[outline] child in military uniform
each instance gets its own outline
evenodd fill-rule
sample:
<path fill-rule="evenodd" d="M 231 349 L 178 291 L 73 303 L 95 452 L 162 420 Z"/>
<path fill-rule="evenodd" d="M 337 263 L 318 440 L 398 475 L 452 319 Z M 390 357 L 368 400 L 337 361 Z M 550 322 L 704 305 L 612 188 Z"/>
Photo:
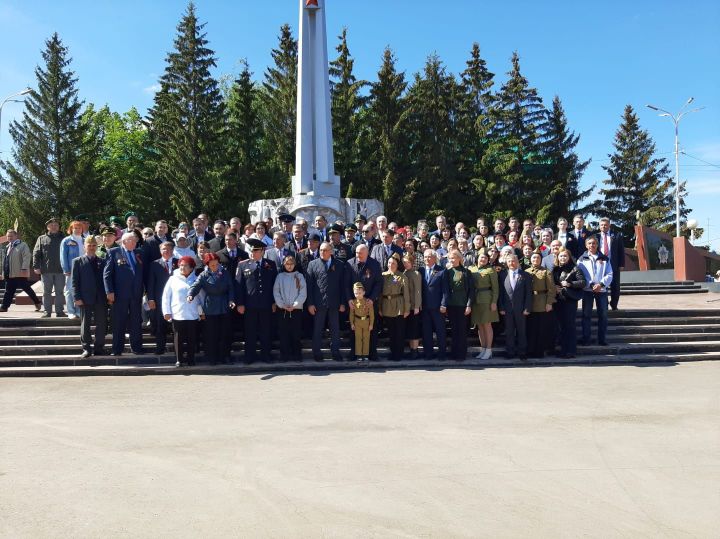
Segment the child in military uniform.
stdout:
<path fill-rule="evenodd" d="M 370 334 L 372 330 L 374 322 L 374 310 L 368 299 L 365 298 L 365 290 L 362 283 L 356 282 L 353 286 L 353 290 L 355 298 L 350 315 L 351 328 L 355 333 L 355 358 L 359 361 L 368 361 L 369 353 Z"/>

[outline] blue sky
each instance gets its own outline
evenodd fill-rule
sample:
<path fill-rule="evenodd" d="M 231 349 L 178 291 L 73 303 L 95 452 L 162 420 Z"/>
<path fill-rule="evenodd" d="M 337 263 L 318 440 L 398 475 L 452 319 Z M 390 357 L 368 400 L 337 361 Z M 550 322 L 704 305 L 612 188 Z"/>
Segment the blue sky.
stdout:
<path fill-rule="evenodd" d="M 660 154 L 673 162 L 673 124 L 644 107 L 648 102 L 675 112 L 691 95 L 705 110 L 684 118 L 680 125 L 681 149 L 694 158 L 681 155 L 681 178 L 688 181 L 692 215 L 704 228 L 710 218 L 712 247 L 720 250 L 720 167 L 707 165 L 702 160 L 720 166 L 720 1 L 678 2 L 665 1 L 543 2 L 536 1 L 488 2 L 465 0 L 390 0 L 383 2 L 327 0 L 331 55 L 342 26 L 347 26 L 357 77 L 374 80 L 384 46 L 391 45 L 408 76 L 421 69 L 428 54 L 437 52 L 452 73 L 461 72 L 473 42 L 477 41 L 498 85 L 505 80 L 513 50 L 519 52 L 523 72 L 548 105 L 556 93 L 562 99 L 571 127 L 581 135 L 580 156 L 593 159 L 583 181 L 590 186 L 606 177 L 603 169 L 626 103 L 635 106 L 642 126 L 652 134 Z M 40 61 L 44 40 L 56 30 L 70 49 L 82 99 L 120 111 L 136 106 L 143 114 L 149 105 L 167 52 L 171 49 L 176 25 L 185 8 L 186 1 L 35 0 L 0 0 L 0 99 L 35 82 L 33 70 Z M 240 58 L 247 58 L 256 78 L 261 78 L 276 42 L 280 25 L 287 22 L 297 29 L 298 0 L 235 1 L 197 0 L 196 5 L 218 59 L 217 77 L 236 74 Z M 23 110 L 19 103 L 9 103 L 3 108 L 0 149 L 5 156 L 11 147 L 6 125 Z"/>

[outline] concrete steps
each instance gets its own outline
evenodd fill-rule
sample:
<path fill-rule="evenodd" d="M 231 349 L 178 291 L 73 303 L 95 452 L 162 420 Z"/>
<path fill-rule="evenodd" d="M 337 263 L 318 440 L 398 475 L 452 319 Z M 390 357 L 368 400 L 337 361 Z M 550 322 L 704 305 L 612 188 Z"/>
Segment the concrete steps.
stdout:
<path fill-rule="evenodd" d="M 702 288 L 699 284 L 696 284 L 692 281 L 657 281 L 655 282 L 641 282 L 621 283 L 621 295 L 644 295 L 677 294 L 686 294 L 707 293 L 707 289 Z"/>

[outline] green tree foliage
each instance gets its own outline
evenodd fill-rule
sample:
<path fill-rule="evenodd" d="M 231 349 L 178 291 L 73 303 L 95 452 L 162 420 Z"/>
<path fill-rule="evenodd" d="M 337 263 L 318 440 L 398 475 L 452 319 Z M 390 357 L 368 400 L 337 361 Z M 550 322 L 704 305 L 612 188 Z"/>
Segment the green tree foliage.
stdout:
<path fill-rule="evenodd" d="M 341 177 L 341 193 L 346 197 L 348 192 L 354 191 L 353 185 L 357 183 L 359 179 L 361 166 L 358 140 L 361 129 L 360 123 L 363 116 L 360 112 L 366 100 L 361 94 L 361 90 L 367 83 L 363 81 L 358 81 L 353 73 L 354 61 L 350 53 L 347 41 L 347 30 L 345 27 L 338 38 L 340 42 L 336 48 L 339 56 L 330 63 L 329 72 L 331 78 L 332 122 L 336 173 Z"/>
<path fill-rule="evenodd" d="M 244 61 L 242 71 L 229 90 L 227 105 L 229 129 L 228 130 L 228 149 L 231 166 L 231 180 L 226 183 L 223 198 L 236 201 L 236 206 L 244 214 L 248 204 L 254 200 L 266 198 L 273 198 L 277 195 L 267 189 L 264 165 L 265 161 L 262 151 L 262 144 L 264 135 L 260 115 L 260 96 L 261 92 L 252 80 L 252 74 L 247 63 Z"/>
<path fill-rule="evenodd" d="M 356 185 L 357 190 L 353 195 L 361 198 L 380 198 L 384 203 L 386 208 L 397 208 L 409 173 L 409 155 L 404 125 L 406 114 L 406 103 L 404 96 L 407 85 L 404 72 L 397 72 L 395 56 L 390 48 L 386 48 L 383 54 L 382 63 L 378 73 L 377 81 L 371 84 L 367 109 L 361 113 L 364 117 L 360 123 L 363 127 L 359 141 L 361 160 L 363 165 L 361 177 Z"/>
<path fill-rule="evenodd" d="M 131 209 L 143 216 L 158 216 L 158 201 L 156 197 L 156 185 L 153 180 L 148 147 L 148 131 L 140 114 L 134 107 L 122 114 L 112 111 L 106 106 L 96 111 L 91 105 L 85 114 L 91 127 L 90 136 L 95 138 L 101 145 L 95 164 L 95 177 L 105 185 L 107 193 L 112 194 L 112 198 L 101 206 L 108 208 L 105 217 L 112 213 L 121 214 Z"/>
<path fill-rule="evenodd" d="M 655 144 L 648 132 L 640 128 L 638 118 L 631 105 L 627 105 L 622 118 L 622 122 L 615 136 L 614 153 L 609 155 L 610 164 L 602 167 L 610 177 L 602 182 L 606 187 L 600 190 L 603 199 L 597 201 L 599 214 L 609 217 L 614 226 L 620 229 L 626 238 L 634 238 L 634 226 L 636 222 L 636 213 L 640 212 L 643 223 L 654 228 L 660 228 L 674 221 L 674 203 L 671 190 L 672 184 L 667 163 L 665 159 L 655 157 Z"/>
<path fill-rule="evenodd" d="M 398 217 L 402 222 L 411 222 L 422 216 L 453 211 L 460 218 L 465 200 L 461 194 L 456 155 L 456 136 L 454 120 L 457 110 L 457 81 L 447 70 L 437 55 L 431 55 L 427 61 L 422 75 L 416 74 L 414 82 L 408 91 L 407 133 L 412 166 L 412 175 L 400 198 Z"/>
<path fill-rule="evenodd" d="M 473 197 L 468 213 L 472 215 L 483 215 L 492 211 L 492 206 L 486 194 L 488 185 L 491 181 L 492 171 L 483 165 L 483 157 L 487 151 L 494 122 L 495 97 L 492 91 L 495 75 L 488 70 L 485 60 L 481 57 L 479 43 L 474 43 L 465 69 L 460 76 L 459 96 L 456 129 L 458 141 L 458 170 L 462 195 Z"/>
<path fill-rule="evenodd" d="M 594 186 L 584 190 L 580 189 L 580 183 L 583 173 L 589 164 L 591 160 L 581 161 L 578 156 L 575 149 L 579 141 L 580 137 L 569 130 L 566 116 L 559 97 L 553 99 L 553 105 L 549 115 L 546 136 L 544 143 L 544 154 L 548 164 L 545 175 L 548 188 L 537 215 L 537 219 L 539 223 L 553 224 L 558 217 L 563 216 L 571 220 L 571 216 L 577 213 L 585 215 L 595 210 L 593 204 L 581 205 L 581 201 L 585 199 L 592 193 Z"/>
<path fill-rule="evenodd" d="M 154 174 L 159 200 L 169 200 L 170 219 L 187 219 L 202 208 L 214 213 L 232 210 L 222 197 L 227 176 L 226 157 L 222 141 L 225 129 L 225 111 L 217 81 L 210 72 L 216 65 L 213 51 L 207 47 L 208 42 L 203 29 L 205 25 L 199 23 L 194 5 L 191 1 L 177 28 L 177 34 L 174 41 L 174 50 L 167 55 L 165 71 L 160 80 L 160 87 L 148 116 L 150 140 L 154 153 Z"/>
<path fill-rule="evenodd" d="M 263 85 L 262 104 L 262 119 L 265 136 L 263 141 L 264 153 L 268 156 L 269 186 L 276 197 L 289 195 L 291 191 L 290 184 L 295 162 L 296 121 L 297 99 L 297 75 L 298 45 L 288 24 L 281 26 L 278 48 L 272 50 L 273 65 L 267 68 Z"/>
<path fill-rule="evenodd" d="M 102 207 L 97 203 L 107 199 L 102 183 L 96 180 L 93 174 L 93 166 L 99 144 L 89 135 L 90 126 L 82 114 L 82 102 L 78 99 L 75 74 L 70 68 L 71 61 L 67 48 L 56 33 L 46 41 L 42 56 L 45 65 L 35 68 L 37 87 L 27 95 L 22 120 L 12 122 L 9 129 L 14 144 L 12 161 L 2 162 L 3 175 L 0 194 L 3 200 L 2 209 L 7 215 L 2 216 L 5 224 L 10 225 L 18 217 L 23 235 L 28 239 L 42 232 L 45 220 L 52 214 L 67 223 L 76 213 L 83 212 L 97 218 Z"/>
<path fill-rule="evenodd" d="M 483 164 L 491 170 L 485 184 L 485 193 L 490 202 L 496 216 L 506 216 L 513 214 L 536 217 L 540 209 L 547 190 L 547 164 L 542 151 L 542 143 L 547 127 L 547 111 L 535 88 L 530 87 L 527 79 L 521 74 L 518 53 L 512 55 L 512 69 L 508 74 L 509 78 L 501 88 L 497 96 L 497 107 L 495 111 L 495 123 L 488 149 L 483 159 Z"/>

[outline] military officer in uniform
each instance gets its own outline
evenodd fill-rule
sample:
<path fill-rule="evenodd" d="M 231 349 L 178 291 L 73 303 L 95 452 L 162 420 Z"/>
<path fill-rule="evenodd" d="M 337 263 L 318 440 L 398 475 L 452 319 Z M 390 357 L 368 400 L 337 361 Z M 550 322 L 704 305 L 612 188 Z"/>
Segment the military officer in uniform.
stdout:
<path fill-rule="evenodd" d="M 344 227 L 336 223 L 329 227 L 330 242 L 333 250 L 333 256 L 337 259 L 346 262 L 352 257 L 351 253 L 351 249 L 347 244 L 342 242 L 344 231 Z"/>
<path fill-rule="evenodd" d="M 536 252 L 531 255 L 531 267 L 526 270 L 527 274 L 532 277 L 532 306 L 526 322 L 528 356 L 536 358 L 542 358 L 546 349 L 554 349 L 555 337 L 554 315 L 552 306 L 555 302 L 556 292 L 551 270 L 542 267 L 542 255 Z"/>
<path fill-rule="evenodd" d="M 251 250 L 249 259 L 239 263 L 235 281 L 235 303 L 239 314 L 244 315 L 245 339 L 245 364 L 252 364 L 257 358 L 257 341 L 260 340 L 261 359 L 270 363 L 272 320 L 277 307 L 274 300 L 273 288 L 277 273 L 277 268 L 274 262 L 263 258 L 265 244 L 260 240 L 251 237 L 245 243 Z"/>

